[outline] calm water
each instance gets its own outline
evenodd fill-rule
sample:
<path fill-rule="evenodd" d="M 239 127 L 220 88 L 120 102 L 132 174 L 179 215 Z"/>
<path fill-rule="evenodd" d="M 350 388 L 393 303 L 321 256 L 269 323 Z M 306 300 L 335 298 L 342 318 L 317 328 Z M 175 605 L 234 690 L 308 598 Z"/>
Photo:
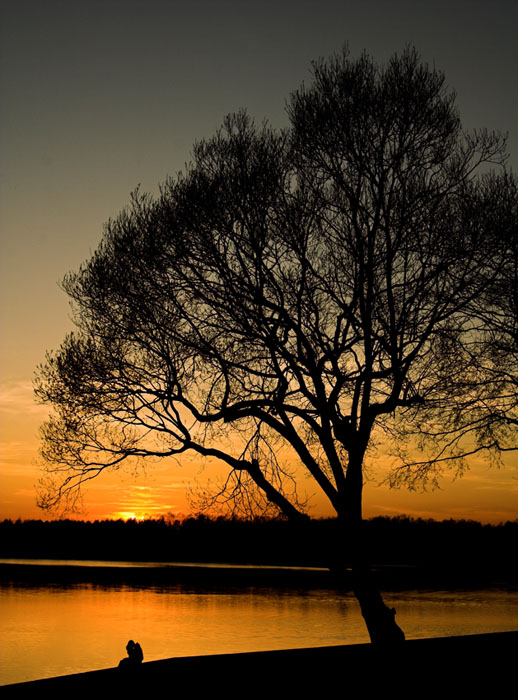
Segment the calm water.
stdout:
<path fill-rule="evenodd" d="M 161 587 L 105 586 L 97 584 L 78 584 L 69 586 L 0 585 L 0 683 L 4 684 L 113 666 L 125 655 L 125 644 L 130 637 L 140 642 L 147 660 L 178 656 L 341 644 L 369 641 L 354 597 L 334 590 L 286 590 L 245 588 L 226 593 L 196 589 L 192 586 Z M 408 638 L 512 630 L 518 629 L 518 591 L 474 591 L 409 592 L 387 595 L 386 601 L 397 608 L 399 621 Z"/>

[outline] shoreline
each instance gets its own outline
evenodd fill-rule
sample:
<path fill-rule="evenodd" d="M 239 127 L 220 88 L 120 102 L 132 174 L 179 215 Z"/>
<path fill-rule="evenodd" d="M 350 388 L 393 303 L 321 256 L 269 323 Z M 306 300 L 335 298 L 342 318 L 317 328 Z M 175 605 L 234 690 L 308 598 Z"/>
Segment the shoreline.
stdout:
<path fill-rule="evenodd" d="M 134 692 L 147 692 L 170 687 L 176 692 L 196 692 L 196 697 L 211 692 L 225 681 L 225 697 L 240 697 L 245 693 L 254 697 L 266 692 L 271 697 L 285 697 L 286 693 L 298 693 L 307 698 L 310 693 L 349 687 L 387 688 L 415 690 L 417 686 L 444 691 L 458 691 L 505 688 L 515 675 L 514 661 L 518 644 L 518 631 L 410 640 L 397 645 L 377 647 L 370 644 L 361 644 L 174 658 L 145 662 L 129 672 L 112 668 L 0 686 L 1 697 L 26 697 L 27 692 L 50 692 L 60 697 L 75 691 L 85 692 L 130 690 Z"/>
<path fill-rule="evenodd" d="M 81 562 L 74 560 L 69 564 L 66 560 L 18 561 L 12 559 L 8 562 L 0 562 L 0 585 L 19 583 L 37 585 L 49 583 L 68 585 L 81 583 L 143 585 L 175 585 L 179 584 L 236 588 L 243 587 L 294 587 L 337 588 L 341 590 L 350 590 L 350 571 L 338 571 L 315 567 L 300 567 L 211 563 L 196 562 L 188 563 L 162 562 L 158 563 L 140 562 Z M 481 571 L 479 567 L 454 567 L 450 564 L 438 565 L 395 564 L 371 566 L 381 590 L 396 591 L 438 588 L 449 590 L 459 588 L 472 589 L 492 587 L 514 588 L 518 586 L 518 574 L 512 566 Z"/>

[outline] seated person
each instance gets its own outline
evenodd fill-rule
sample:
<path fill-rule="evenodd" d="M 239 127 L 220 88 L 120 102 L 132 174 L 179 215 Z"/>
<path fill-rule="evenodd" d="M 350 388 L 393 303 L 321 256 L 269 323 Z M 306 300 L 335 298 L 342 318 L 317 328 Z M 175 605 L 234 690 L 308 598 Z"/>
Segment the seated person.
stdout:
<path fill-rule="evenodd" d="M 118 668 L 125 668 L 137 666 L 143 661 L 143 653 L 140 644 L 137 642 L 136 644 L 133 640 L 129 640 L 126 646 L 126 649 L 128 657 L 122 659 L 119 663 Z"/>

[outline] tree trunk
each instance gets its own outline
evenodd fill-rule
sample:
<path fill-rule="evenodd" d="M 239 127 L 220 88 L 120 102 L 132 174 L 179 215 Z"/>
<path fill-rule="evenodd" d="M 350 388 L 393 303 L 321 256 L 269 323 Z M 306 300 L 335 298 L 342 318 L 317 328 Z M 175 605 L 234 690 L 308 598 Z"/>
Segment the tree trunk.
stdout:
<path fill-rule="evenodd" d="M 387 606 L 384 602 L 374 577 L 368 566 L 358 564 L 352 568 L 353 582 L 353 591 L 360 605 L 361 611 L 367 627 L 372 644 L 381 645 L 391 645 L 402 642 L 406 639 L 402 630 L 395 621 L 396 610 Z"/>
<path fill-rule="evenodd" d="M 396 611 L 385 604 L 368 562 L 368 554 L 363 534 L 362 501 L 362 493 L 361 458 L 354 461 L 350 460 L 347 476 L 343 502 L 344 508 L 342 517 L 339 516 L 343 537 L 341 538 L 345 545 L 348 554 L 346 566 L 352 570 L 353 591 L 360 605 L 362 615 L 366 624 L 372 644 L 381 645 L 390 645 L 405 641 L 405 635 L 395 620 Z"/>

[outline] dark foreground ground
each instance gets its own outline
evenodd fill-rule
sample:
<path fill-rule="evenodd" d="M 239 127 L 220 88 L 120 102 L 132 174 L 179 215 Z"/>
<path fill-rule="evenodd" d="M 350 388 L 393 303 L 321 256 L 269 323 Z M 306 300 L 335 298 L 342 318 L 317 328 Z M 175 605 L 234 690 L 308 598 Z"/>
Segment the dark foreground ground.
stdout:
<path fill-rule="evenodd" d="M 213 696 L 228 698 L 282 698 L 371 697 L 373 693 L 397 693 L 398 697 L 436 697 L 439 693 L 442 698 L 485 697 L 511 697 L 516 690 L 518 638 L 518 632 L 413 640 L 388 648 L 378 649 L 369 644 L 166 659 L 144 663 L 131 672 L 115 668 L 16 684 L 0 687 L 0 697 L 5 698 L 59 698 L 124 696 L 147 698 L 165 694 L 169 697 L 209 698 Z"/>

